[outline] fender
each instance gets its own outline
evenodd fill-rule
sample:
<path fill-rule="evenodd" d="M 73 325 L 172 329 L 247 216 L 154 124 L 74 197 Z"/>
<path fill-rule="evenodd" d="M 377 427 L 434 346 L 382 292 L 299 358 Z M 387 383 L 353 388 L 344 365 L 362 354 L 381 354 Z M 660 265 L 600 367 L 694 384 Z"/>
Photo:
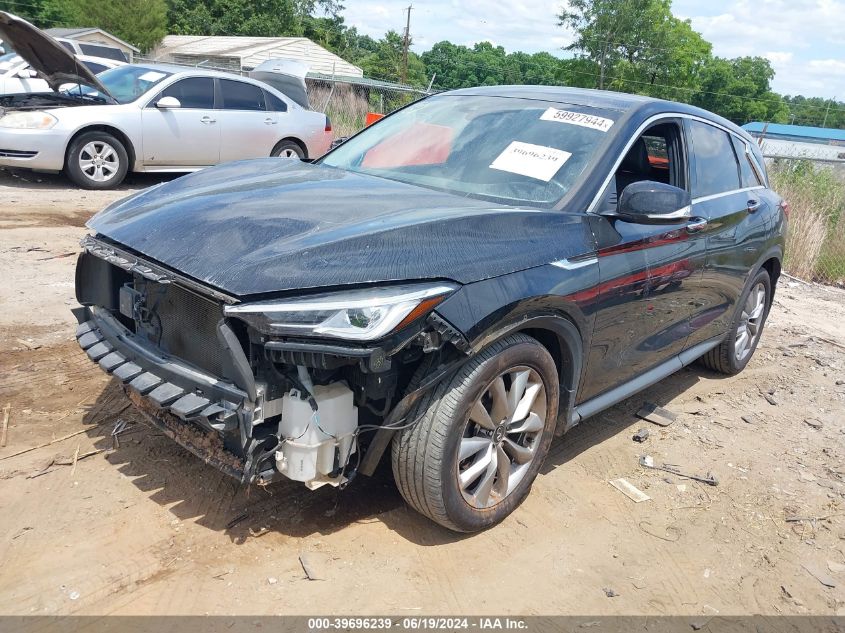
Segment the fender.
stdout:
<path fill-rule="evenodd" d="M 560 368 L 559 383 L 561 394 L 558 417 L 559 424 L 556 428 L 556 435 L 561 435 L 577 424 L 577 418 L 573 414 L 578 387 L 582 378 L 585 365 L 585 352 L 586 346 L 580 331 L 574 322 L 568 315 L 549 311 L 524 318 L 517 321 L 505 324 L 484 333 L 471 342 L 471 355 L 474 355 L 491 344 L 511 334 L 527 331 L 529 335 L 538 330 L 549 332 L 555 336 L 558 349 L 549 351 L 554 355 L 555 350 L 559 353 Z M 548 341 L 539 341 L 548 346 Z"/>

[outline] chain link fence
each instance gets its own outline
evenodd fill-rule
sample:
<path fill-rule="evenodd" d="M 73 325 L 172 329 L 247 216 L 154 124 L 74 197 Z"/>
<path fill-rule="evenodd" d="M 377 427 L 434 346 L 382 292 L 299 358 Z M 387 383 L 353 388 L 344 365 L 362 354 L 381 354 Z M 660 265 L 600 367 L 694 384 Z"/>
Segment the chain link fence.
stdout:
<path fill-rule="evenodd" d="M 788 153 L 764 140 L 762 149 L 767 161 L 772 186 L 790 205 L 790 211 L 784 267 L 786 272 L 802 279 L 845 287 L 845 154 L 840 159 L 837 154 L 845 151 L 843 147 L 816 145 L 815 154 L 801 154 L 797 158 L 794 151 Z M 817 156 L 818 152 L 825 152 L 823 159 Z M 835 157 L 828 157 L 831 149 Z"/>

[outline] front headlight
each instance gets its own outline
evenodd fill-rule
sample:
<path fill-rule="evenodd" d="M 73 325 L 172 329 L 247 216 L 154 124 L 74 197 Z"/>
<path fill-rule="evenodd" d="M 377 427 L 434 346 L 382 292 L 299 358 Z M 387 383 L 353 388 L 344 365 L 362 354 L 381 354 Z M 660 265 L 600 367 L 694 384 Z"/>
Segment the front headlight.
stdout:
<path fill-rule="evenodd" d="M 11 112 L 6 114 L 0 118 L 0 127 L 20 129 L 49 129 L 55 126 L 58 121 L 56 117 L 46 112 L 34 111 L 22 112 Z"/>
<path fill-rule="evenodd" d="M 458 287 L 450 284 L 439 283 L 394 286 L 316 295 L 287 300 L 225 306 L 224 315 L 239 318 L 262 333 L 273 335 L 314 335 L 361 341 L 375 340 L 410 323 L 429 312 Z"/>

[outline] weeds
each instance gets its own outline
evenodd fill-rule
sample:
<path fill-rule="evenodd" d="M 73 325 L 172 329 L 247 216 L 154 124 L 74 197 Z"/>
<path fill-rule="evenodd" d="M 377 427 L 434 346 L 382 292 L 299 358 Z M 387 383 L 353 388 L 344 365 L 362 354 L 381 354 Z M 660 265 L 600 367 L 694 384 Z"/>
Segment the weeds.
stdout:
<path fill-rule="evenodd" d="M 792 209 L 789 218 L 784 268 L 787 272 L 801 278 L 833 283 L 845 282 L 845 195 L 845 183 L 832 167 L 823 165 L 819 166 L 808 160 L 777 160 L 770 166 L 769 173 L 773 189 L 786 199 Z"/>

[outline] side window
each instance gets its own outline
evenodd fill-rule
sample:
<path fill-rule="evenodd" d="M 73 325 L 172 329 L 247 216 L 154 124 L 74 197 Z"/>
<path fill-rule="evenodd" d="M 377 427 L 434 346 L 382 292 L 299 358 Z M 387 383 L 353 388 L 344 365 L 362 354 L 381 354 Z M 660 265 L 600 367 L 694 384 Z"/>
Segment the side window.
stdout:
<path fill-rule="evenodd" d="M 74 53 L 76 52 L 72 44 L 72 43 L 65 41 L 60 41 L 59 43 L 70 52 Z"/>
<path fill-rule="evenodd" d="M 180 101 L 181 108 L 198 109 L 213 109 L 214 105 L 214 88 L 213 79 L 208 77 L 194 77 L 180 80 L 165 89 L 155 98 L 151 101 L 150 105 L 154 105 L 154 103 L 163 97 L 168 96 L 174 97 Z"/>
<path fill-rule="evenodd" d="M 80 43 L 80 49 L 83 54 L 119 61 L 128 61 L 124 53 L 118 48 L 109 46 L 85 43 Z"/>
<path fill-rule="evenodd" d="M 108 68 L 102 64 L 86 61 L 82 63 L 93 73 L 98 74 L 102 72 Z"/>
<path fill-rule="evenodd" d="M 753 187 L 761 184 L 755 171 L 751 164 L 750 159 L 745 143 L 731 134 L 731 139 L 733 143 L 737 158 L 739 159 L 741 187 Z"/>
<path fill-rule="evenodd" d="M 287 104 L 283 101 L 271 93 L 264 91 L 264 95 L 266 106 L 267 111 L 276 112 L 287 112 Z"/>
<path fill-rule="evenodd" d="M 633 182 L 644 181 L 655 181 L 673 185 L 682 188 L 686 188 L 686 181 L 681 130 L 679 124 L 673 121 L 654 125 L 646 130 L 644 134 L 637 139 L 626 154 L 615 174 L 615 193 L 610 193 L 609 204 L 614 205 L 625 188 Z"/>
<path fill-rule="evenodd" d="M 222 108 L 229 110 L 265 111 L 264 92 L 260 87 L 243 82 L 232 80 L 220 79 L 220 86 L 222 97 Z"/>
<path fill-rule="evenodd" d="M 736 156 L 728 133 L 714 126 L 697 121 L 691 119 L 689 126 L 695 167 L 694 171 L 692 192 L 693 198 L 702 197 L 731 191 L 740 188 L 739 171 Z"/>

